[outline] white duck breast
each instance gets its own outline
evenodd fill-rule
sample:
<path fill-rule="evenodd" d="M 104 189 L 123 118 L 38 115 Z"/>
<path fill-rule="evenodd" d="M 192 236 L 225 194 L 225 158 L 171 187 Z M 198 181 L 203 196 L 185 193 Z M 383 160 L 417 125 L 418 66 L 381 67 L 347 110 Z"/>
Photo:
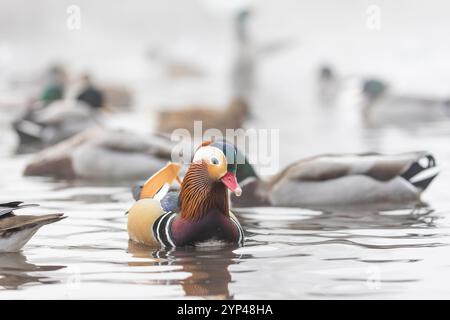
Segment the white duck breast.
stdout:
<path fill-rule="evenodd" d="M 331 155 L 315 157 L 299 161 L 288 167 L 269 182 L 271 191 L 268 195 L 270 203 L 279 206 L 326 205 L 332 204 L 341 205 L 385 201 L 398 202 L 418 200 L 421 194 L 438 173 L 434 158 L 430 154 L 423 152 L 413 152 L 396 155 L 367 154 L 363 155 Z"/>
<path fill-rule="evenodd" d="M 8 232 L 0 231 L 0 252 L 16 252 L 20 250 L 31 238 L 37 231 L 41 226 L 34 226 L 36 227 L 21 230 L 13 232 Z"/>

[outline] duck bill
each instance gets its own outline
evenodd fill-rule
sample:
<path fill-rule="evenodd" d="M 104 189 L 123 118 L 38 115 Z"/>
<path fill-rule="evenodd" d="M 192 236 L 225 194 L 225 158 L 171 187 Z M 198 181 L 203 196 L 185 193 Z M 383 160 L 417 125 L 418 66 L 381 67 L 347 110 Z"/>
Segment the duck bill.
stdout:
<path fill-rule="evenodd" d="M 241 195 L 242 191 L 237 181 L 236 177 L 233 173 L 229 172 L 228 172 L 220 179 L 223 184 L 238 197 Z"/>

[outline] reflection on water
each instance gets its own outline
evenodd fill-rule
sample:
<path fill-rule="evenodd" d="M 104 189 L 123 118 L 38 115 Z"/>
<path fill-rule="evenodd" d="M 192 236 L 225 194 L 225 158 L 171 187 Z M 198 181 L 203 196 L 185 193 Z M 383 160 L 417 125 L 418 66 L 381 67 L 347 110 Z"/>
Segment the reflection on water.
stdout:
<path fill-rule="evenodd" d="M 234 248 L 182 248 L 175 250 L 160 249 L 156 250 L 129 241 L 128 251 L 138 258 L 148 258 L 148 262 L 130 262 L 129 266 L 141 266 L 145 265 L 156 266 L 182 266 L 181 270 L 190 273 L 190 276 L 182 280 L 174 280 L 164 281 L 163 283 L 169 285 L 181 285 L 186 297 L 200 297 L 216 299 L 229 299 L 234 297 L 230 294 L 228 286 L 231 281 L 231 275 L 228 269 L 231 264 L 238 264 L 242 256 L 233 252 Z"/>
<path fill-rule="evenodd" d="M 38 265 L 28 262 L 26 257 L 22 253 L 8 253 L 0 254 L 0 288 L 5 289 L 19 289 L 25 285 L 34 284 L 49 284 L 56 283 L 58 280 L 45 276 L 46 272 L 56 271 L 64 268 L 64 266 L 50 265 Z"/>

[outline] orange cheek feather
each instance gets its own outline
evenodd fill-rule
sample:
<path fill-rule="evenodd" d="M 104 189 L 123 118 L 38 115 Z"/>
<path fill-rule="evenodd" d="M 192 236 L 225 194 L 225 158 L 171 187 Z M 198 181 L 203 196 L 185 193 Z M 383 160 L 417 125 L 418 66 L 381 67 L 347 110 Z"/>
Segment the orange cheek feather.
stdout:
<path fill-rule="evenodd" d="M 220 165 L 216 165 L 208 164 L 207 170 L 208 169 L 209 176 L 214 180 L 218 180 L 223 176 L 225 175 L 227 171 L 227 167 L 226 160 L 224 159 L 222 159 Z"/>

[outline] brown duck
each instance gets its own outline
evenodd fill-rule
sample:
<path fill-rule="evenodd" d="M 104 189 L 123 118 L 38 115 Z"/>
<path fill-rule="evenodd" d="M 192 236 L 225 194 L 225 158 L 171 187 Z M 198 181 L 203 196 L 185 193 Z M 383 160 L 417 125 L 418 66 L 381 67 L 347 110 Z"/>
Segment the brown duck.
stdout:
<path fill-rule="evenodd" d="M 245 99 L 236 96 L 225 109 L 219 110 L 201 106 L 192 106 L 184 109 L 171 111 L 160 111 L 158 114 L 158 131 L 164 133 L 171 133 L 175 130 L 181 128 L 187 129 L 190 133 L 194 133 L 194 121 L 202 121 L 202 129 L 205 130 L 212 128 L 217 129 L 224 133 L 226 129 L 237 129 L 242 127 L 249 114 L 249 107 Z"/>

